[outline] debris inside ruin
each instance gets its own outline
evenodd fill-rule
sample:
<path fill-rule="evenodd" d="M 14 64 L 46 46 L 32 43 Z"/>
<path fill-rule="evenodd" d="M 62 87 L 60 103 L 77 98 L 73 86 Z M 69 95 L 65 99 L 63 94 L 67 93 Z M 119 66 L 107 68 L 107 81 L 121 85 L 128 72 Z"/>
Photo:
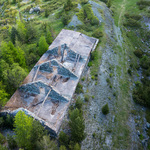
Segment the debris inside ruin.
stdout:
<path fill-rule="evenodd" d="M 84 69 L 88 62 L 90 57 L 90 53 L 94 50 L 99 40 L 95 38 L 87 36 L 81 33 L 69 30 L 63 29 L 57 37 L 49 47 L 49 49 L 43 55 L 25 79 L 22 84 L 16 91 L 11 98 L 7 103 L 1 113 L 8 113 L 14 115 L 21 110 L 25 112 L 26 114 L 31 116 L 40 121 L 43 125 L 49 129 L 54 136 L 56 136 L 60 128 L 63 119 L 65 114 L 66 113 L 77 85 Z"/>

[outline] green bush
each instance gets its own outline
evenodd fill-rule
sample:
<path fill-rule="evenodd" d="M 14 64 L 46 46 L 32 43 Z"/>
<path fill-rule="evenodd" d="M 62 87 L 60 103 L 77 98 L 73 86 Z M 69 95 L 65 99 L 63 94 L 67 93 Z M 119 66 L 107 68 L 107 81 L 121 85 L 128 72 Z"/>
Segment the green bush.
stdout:
<path fill-rule="evenodd" d="M 83 93 L 83 85 L 81 83 L 77 83 L 79 84 L 77 85 L 75 93 L 77 93 L 78 94 Z"/>
<path fill-rule="evenodd" d="M 132 75 L 132 73 L 131 69 L 128 69 L 128 74 L 131 75 Z"/>
<path fill-rule="evenodd" d="M 88 67 L 91 67 L 92 66 L 92 62 L 90 61 L 89 60 Z"/>
<path fill-rule="evenodd" d="M 137 5 L 141 6 L 140 5 L 150 6 L 150 1 L 146 0 L 139 0 L 141 1 L 137 2 Z"/>
<path fill-rule="evenodd" d="M 62 23 L 65 25 L 67 25 L 70 18 L 70 16 L 66 14 L 65 13 L 62 17 Z"/>
<path fill-rule="evenodd" d="M 110 112 L 109 111 L 108 103 L 102 107 L 102 112 L 105 116 L 106 115 Z"/>
<path fill-rule="evenodd" d="M 6 142 L 6 138 L 0 133 L 0 144 L 4 144 Z"/>
<path fill-rule="evenodd" d="M 143 52 L 142 51 L 138 49 L 139 50 L 135 50 L 134 53 L 138 58 L 141 58 L 143 54 Z"/>
<path fill-rule="evenodd" d="M 64 5 L 64 10 L 67 11 L 71 10 L 71 9 L 73 6 L 73 4 L 71 0 L 67 0 L 67 1 Z"/>
<path fill-rule="evenodd" d="M 140 61 L 140 64 L 142 68 L 147 69 L 150 67 L 150 58 L 147 56 L 143 56 Z"/>
<path fill-rule="evenodd" d="M 75 107 L 79 109 L 77 110 L 81 110 L 82 109 L 83 101 L 79 96 L 76 100 Z"/>
<path fill-rule="evenodd" d="M 150 93 L 150 86 L 149 88 L 150 81 L 146 80 L 148 81 L 146 81 L 147 85 L 142 85 L 141 83 L 141 85 L 136 87 L 133 92 L 133 98 L 136 103 L 149 107 L 150 107 L 150 99 L 149 101 Z"/>
<path fill-rule="evenodd" d="M 130 18 L 129 19 L 128 18 L 124 24 L 124 26 L 135 27 L 136 28 L 141 27 L 141 25 L 137 20 Z"/>
<path fill-rule="evenodd" d="M 64 146 L 68 147 L 69 141 L 69 137 L 66 133 L 65 134 L 62 130 L 59 135 L 59 141 L 61 145 L 66 145 Z"/>
<path fill-rule="evenodd" d="M 83 78 L 80 80 L 85 81 L 85 77 L 81 77 Z"/>
<path fill-rule="evenodd" d="M 107 77 L 106 81 L 109 85 L 110 83 L 110 79 L 108 78 Z"/>
<path fill-rule="evenodd" d="M 131 18 L 132 19 L 139 20 L 143 17 L 141 15 L 131 14 L 127 13 L 126 12 L 124 16 L 128 19 Z"/>
<path fill-rule="evenodd" d="M 89 26 L 87 24 L 90 23 L 92 25 L 98 25 L 99 23 L 99 21 L 97 17 L 95 16 L 94 15 L 94 14 L 91 7 L 93 7 L 89 4 L 85 4 L 82 8 L 82 10 L 81 8 L 78 14 L 77 12 L 77 15 L 82 22 L 86 24 L 86 26 Z"/>
<path fill-rule="evenodd" d="M 0 144 L 0 150 L 8 150 L 8 148 L 7 147 Z"/>
<path fill-rule="evenodd" d="M 84 100 L 87 102 L 89 102 L 90 96 L 86 94 L 85 96 L 84 94 Z"/>
<path fill-rule="evenodd" d="M 8 145 L 10 149 L 14 149 L 17 148 L 17 144 L 14 138 L 12 137 L 14 136 L 8 135 L 7 134 L 7 139 Z"/>
<path fill-rule="evenodd" d="M 99 28 L 95 30 L 92 35 L 93 36 L 97 38 L 99 38 L 103 36 L 103 34 L 100 30 Z"/>
<path fill-rule="evenodd" d="M 87 4 L 89 0 L 80 0 L 80 3 L 83 5 Z"/>

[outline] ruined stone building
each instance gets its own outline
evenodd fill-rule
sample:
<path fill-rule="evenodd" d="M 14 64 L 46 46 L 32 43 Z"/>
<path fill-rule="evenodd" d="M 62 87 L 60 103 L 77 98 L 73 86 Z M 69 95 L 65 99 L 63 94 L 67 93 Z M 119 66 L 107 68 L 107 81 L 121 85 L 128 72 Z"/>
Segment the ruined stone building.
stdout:
<path fill-rule="evenodd" d="M 16 91 L 6 105 L 2 111 L 2 113 L 9 113 L 15 115 L 18 111 L 22 110 L 22 111 L 38 120 L 46 127 L 51 131 L 51 134 L 55 135 L 58 133 L 61 123 L 66 112 L 68 108 L 72 97 L 74 93 L 79 80 L 84 68 L 87 63 L 89 59 L 90 54 L 95 48 L 99 40 L 92 37 L 89 37 L 85 35 L 78 32 L 63 29 L 57 37 L 49 47 L 49 49 L 43 55 L 25 79 L 20 87 Z"/>

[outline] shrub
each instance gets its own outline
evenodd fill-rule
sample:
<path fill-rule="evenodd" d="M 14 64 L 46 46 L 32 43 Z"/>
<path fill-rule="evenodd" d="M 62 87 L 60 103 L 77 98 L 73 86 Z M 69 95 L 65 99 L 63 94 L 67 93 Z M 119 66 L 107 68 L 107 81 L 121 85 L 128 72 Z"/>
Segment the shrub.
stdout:
<path fill-rule="evenodd" d="M 8 148 L 7 147 L 0 144 L 0 150 L 8 150 Z"/>
<path fill-rule="evenodd" d="M 111 77 L 114 75 L 111 73 L 108 75 Z"/>
<path fill-rule="evenodd" d="M 71 10 L 71 9 L 73 6 L 73 4 L 71 0 L 67 0 L 67 1 L 64 5 L 64 10 L 67 11 Z"/>
<path fill-rule="evenodd" d="M 82 10 L 81 8 L 78 14 L 77 12 L 77 15 L 81 21 L 85 23 L 86 25 L 87 26 L 88 26 L 87 23 L 90 23 L 92 25 L 98 25 L 99 23 L 99 21 L 97 17 L 93 15 L 95 14 L 93 12 L 90 4 L 85 4 L 82 8 Z"/>
<path fill-rule="evenodd" d="M 0 133 L 0 144 L 4 144 L 6 142 L 6 138 Z"/>
<path fill-rule="evenodd" d="M 107 77 L 106 81 L 109 85 L 110 83 L 110 79 L 108 78 Z"/>
<path fill-rule="evenodd" d="M 48 9 L 47 7 L 45 10 L 45 17 L 47 18 L 49 16 Z"/>
<path fill-rule="evenodd" d="M 128 69 L 128 74 L 131 75 L 132 75 L 132 73 L 131 69 Z"/>
<path fill-rule="evenodd" d="M 92 62 L 91 61 L 88 63 L 88 67 L 91 67 L 92 66 Z"/>
<path fill-rule="evenodd" d="M 62 130 L 59 135 L 59 141 L 61 145 L 66 145 L 64 146 L 68 147 L 69 141 L 69 137 L 66 133 L 65 134 Z"/>
<path fill-rule="evenodd" d="M 101 29 L 97 29 L 93 32 L 92 36 L 97 37 L 95 38 L 99 38 L 103 36 L 103 33 L 99 30 Z"/>
<path fill-rule="evenodd" d="M 105 116 L 106 115 L 110 112 L 109 111 L 108 103 L 102 107 L 102 112 Z"/>
<path fill-rule="evenodd" d="M 4 118 L 4 127 L 8 128 L 13 129 L 13 124 L 14 122 L 13 117 L 7 114 L 6 118 Z"/>
<path fill-rule="evenodd" d="M 124 16 L 128 19 L 131 18 L 131 19 L 140 20 L 141 19 L 141 15 L 131 14 L 127 13 L 126 12 Z"/>
<path fill-rule="evenodd" d="M 149 84 L 150 82 L 147 81 L 147 85 L 141 85 L 135 88 L 133 92 L 133 98 L 136 103 L 149 107 L 150 107 L 150 99 L 149 101 L 150 93 L 150 89 Z"/>
<path fill-rule="evenodd" d="M 0 117 L 0 127 L 3 127 L 4 123 L 4 121 L 3 117 Z"/>
<path fill-rule="evenodd" d="M 83 101 L 79 96 L 76 100 L 75 107 L 79 109 L 80 111 L 82 109 Z"/>
<path fill-rule="evenodd" d="M 65 146 L 63 145 L 61 145 L 59 149 L 60 150 L 67 150 Z"/>
<path fill-rule="evenodd" d="M 66 14 L 64 14 L 62 18 L 62 23 L 65 25 L 67 25 L 70 18 L 70 16 Z"/>
<path fill-rule="evenodd" d="M 80 80 L 85 81 L 85 77 L 84 77 Z"/>
<path fill-rule="evenodd" d="M 111 6 L 111 0 L 108 0 L 107 5 L 108 8 L 112 7 Z"/>
<path fill-rule="evenodd" d="M 95 76 L 92 76 L 91 79 L 94 80 L 95 80 Z"/>
<path fill-rule="evenodd" d="M 81 150 L 80 145 L 77 143 L 76 143 L 73 150 Z"/>
<path fill-rule="evenodd" d="M 84 100 L 87 102 L 89 102 L 89 98 L 90 99 L 89 95 L 85 94 L 87 95 L 84 95 Z"/>
<path fill-rule="evenodd" d="M 81 83 L 77 83 L 79 84 L 77 85 L 75 93 L 77 93 L 78 94 L 83 93 L 83 85 Z"/>
<path fill-rule="evenodd" d="M 138 49 L 139 50 L 135 50 L 134 53 L 138 58 L 141 58 L 143 54 L 143 52 L 142 51 Z"/>
<path fill-rule="evenodd" d="M 96 136 L 95 131 L 92 135 L 94 139 Z"/>
<path fill-rule="evenodd" d="M 82 0 L 80 1 L 82 5 L 89 3 L 88 2 L 88 0 Z"/>
<path fill-rule="evenodd" d="M 124 26 L 135 27 L 136 28 L 141 27 L 141 25 L 137 20 L 130 18 L 124 23 Z"/>
<path fill-rule="evenodd" d="M 140 61 L 140 64 L 142 68 L 147 69 L 149 68 L 150 64 L 150 58 L 146 57 L 148 56 L 143 56 Z"/>
<path fill-rule="evenodd" d="M 15 149 L 17 146 L 17 144 L 13 137 L 11 135 L 7 135 L 7 139 L 8 145 L 10 149 Z"/>

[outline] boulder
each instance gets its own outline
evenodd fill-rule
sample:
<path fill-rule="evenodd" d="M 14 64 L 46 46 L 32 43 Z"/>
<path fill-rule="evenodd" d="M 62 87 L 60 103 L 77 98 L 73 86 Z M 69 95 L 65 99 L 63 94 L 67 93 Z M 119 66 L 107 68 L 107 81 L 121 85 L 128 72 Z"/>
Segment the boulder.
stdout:
<path fill-rule="evenodd" d="M 31 14 L 35 11 L 34 10 L 32 7 L 29 12 L 29 14 Z"/>
<path fill-rule="evenodd" d="M 146 125 L 147 128 L 150 128 L 150 123 L 147 122 Z"/>
<path fill-rule="evenodd" d="M 35 7 L 34 10 L 36 12 L 40 12 L 41 11 L 40 7 Z"/>
<path fill-rule="evenodd" d="M 138 129 L 137 134 L 139 137 L 140 135 L 140 131 Z"/>

